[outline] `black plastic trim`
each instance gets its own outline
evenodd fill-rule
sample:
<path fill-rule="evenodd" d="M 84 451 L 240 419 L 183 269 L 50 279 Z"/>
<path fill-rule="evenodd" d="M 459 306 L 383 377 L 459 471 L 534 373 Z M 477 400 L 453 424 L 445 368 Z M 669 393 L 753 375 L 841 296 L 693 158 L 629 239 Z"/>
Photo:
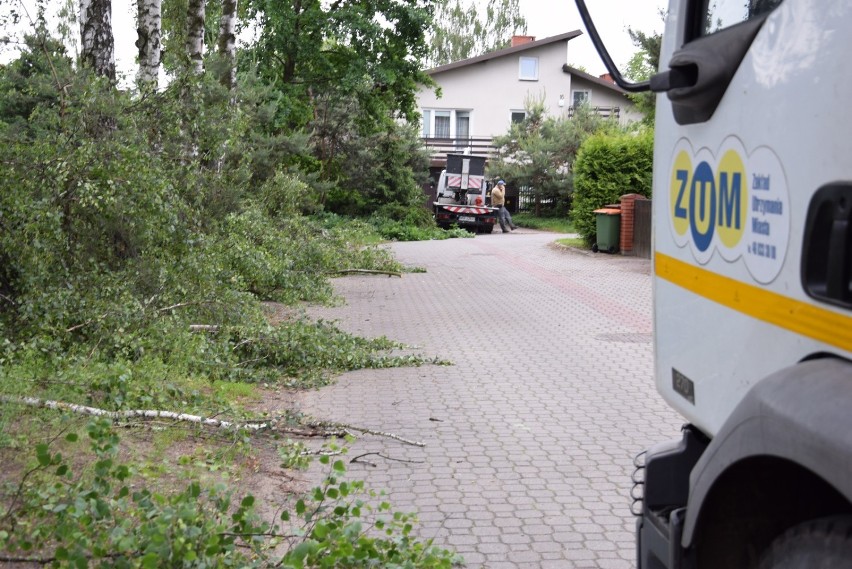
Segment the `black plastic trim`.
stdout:
<path fill-rule="evenodd" d="M 807 294 L 816 300 L 836 305 L 848 309 L 852 309 L 852 181 L 831 183 L 818 189 L 812 197 L 809 205 L 802 249 L 801 275 L 802 285 Z"/>
<path fill-rule="evenodd" d="M 680 543 L 686 512 L 685 508 L 688 500 L 690 473 L 709 444 L 708 438 L 690 424 L 683 428 L 683 435 L 681 439 L 658 444 L 647 450 L 645 460 L 643 505 L 642 514 L 637 524 L 637 569 L 684 569 L 684 555 Z"/>
<path fill-rule="evenodd" d="M 675 52 L 669 62 L 670 70 L 652 78 L 652 85 L 666 91 L 677 123 L 683 125 L 706 122 L 712 117 L 748 50 L 766 18 L 764 16 L 691 41 Z"/>

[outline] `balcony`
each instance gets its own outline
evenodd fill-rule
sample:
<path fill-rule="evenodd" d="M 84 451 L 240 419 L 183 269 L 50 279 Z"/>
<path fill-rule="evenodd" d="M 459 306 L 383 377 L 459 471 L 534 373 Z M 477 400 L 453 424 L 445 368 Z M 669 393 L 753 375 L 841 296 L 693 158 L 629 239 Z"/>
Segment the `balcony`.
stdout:
<path fill-rule="evenodd" d="M 446 164 L 446 154 L 468 154 L 492 158 L 495 154 L 495 150 L 492 137 L 474 137 L 452 138 L 425 137 L 421 139 L 429 152 L 430 156 L 430 167 L 444 167 Z"/>
<path fill-rule="evenodd" d="M 589 108 L 593 113 L 597 114 L 603 118 L 612 118 L 619 119 L 621 108 L 618 106 L 605 107 L 601 106 L 593 106 Z M 573 118 L 575 113 L 575 107 L 568 107 L 568 118 Z"/>

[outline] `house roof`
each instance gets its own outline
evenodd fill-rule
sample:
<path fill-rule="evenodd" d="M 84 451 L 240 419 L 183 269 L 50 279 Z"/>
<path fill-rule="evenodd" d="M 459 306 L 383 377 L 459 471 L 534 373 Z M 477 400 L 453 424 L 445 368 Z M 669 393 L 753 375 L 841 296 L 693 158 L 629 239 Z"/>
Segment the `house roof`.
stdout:
<path fill-rule="evenodd" d="M 563 72 L 583 79 L 626 95 L 628 92 L 614 83 L 589 74 L 585 72 L 570 66 L 566 63 L 562 67 Z"/>
<path fill-rule="evenodd" d="M 553 43 L 570 40 L 583 34 L 581 30 L 575 30 L 554 36 L 491 52 L 475 57 L 462 60 L 439 66 L 425 71 L 428 75 L 432 75 L 443 72 L 479 63 Z"/>

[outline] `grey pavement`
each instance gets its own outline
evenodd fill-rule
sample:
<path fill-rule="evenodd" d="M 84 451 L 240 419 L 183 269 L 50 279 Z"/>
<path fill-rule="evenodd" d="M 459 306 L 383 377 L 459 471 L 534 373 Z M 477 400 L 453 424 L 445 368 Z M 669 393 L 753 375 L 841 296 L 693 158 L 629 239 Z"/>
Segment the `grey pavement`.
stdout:
<path fill-rule="evenodd" d="M 564 250 L 552 245 L 560 235 L 523 229 L 510 234 L 496 233 L 469 239 L 392 244 L 399 261 L 427 270 L 398 277 L 351 276 L 335 280 L 335 290 L 346 299 L 344 306 L 310 309 L 310 315 L 336 321 L 342 329 L 369 337 L 384 336 L 416 347 L 418 352 L 452 361 L 454 365 L 358 371 L 341 376 L 335 385 L 303 395 L 301 410 L 315 417 L 354 424 L 426 443 L 422 449 L 385 438 L 362 436 L 352 446 L 348 457 L 376 452 L 348 466 L 349 475 L 376 490 L 384 490 L 396 510 L 419 513 L 418 535 L 463 554 L 468 566 L 495 569 L 529 567 L 625 569 L 635 566 L 634 521 L 629 509 L 633 457 L 649 445 L 676 437 L 683 420 L 666 406 L 654 389 L 652 378 L 652 328 L 650 264 L 648 260 Z"/>

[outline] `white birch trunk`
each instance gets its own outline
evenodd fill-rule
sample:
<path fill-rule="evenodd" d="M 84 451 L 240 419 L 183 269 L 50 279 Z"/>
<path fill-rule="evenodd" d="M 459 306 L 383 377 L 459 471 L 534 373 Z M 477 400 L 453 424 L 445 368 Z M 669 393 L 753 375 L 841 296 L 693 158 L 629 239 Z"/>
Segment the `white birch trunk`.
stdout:
<path fill-rule="evenodd" d="M 186 49 L 190 64 L 190 69 L 197 74 L 201 74 L 204 70 L 203 66 L 204 44 L 204 27 L 206 12 L 206 5 L 205 0 L 189 0 L 187 10 L 187 32 Z"/>
<path fill-rule="evenodd" d="M 227 421 L 195 415 L 161 410 L 130 410 L 112 411 L 93 407 L 53 400 L 45 400 L 32 397 L 0 395 L 0 402 L 25 405 L 35 407 L 69 411 L 80 414 L 102 417 L 117 420 L 138 418 L 143 419 L 167 419 L 192 423 L 227 430 L 243 430 L 259 432 L 274 430 L 304 436 L 342 436 L 351 435 L 350 430 L 390 438 L 413 446 L 426 447 L 425 443 L 409 440 L 394 434 L 345 424 L 316 422 L 306 425 L 312 429 L 322 429 L 318 431 L 307 431 L 303 429 L 284 426 L 279 427 L 275 418 L 265 422 L 237 422 Z M 333 427 L 335 431 L 326 430 Z"/>
<path fill-rule="evenodd" d="M 221 82 L 230 90 L 236 89 L 236 45 L 235 30 L 237 19 L 237 8 L 238 0 L 223 0 L 222 15 L 220 19 L 219 35 L 218 40 L 218 48 L 219 52 L 227 62 L 228 66 L 226 71 L 221 78 Z"/>
<path fill-rule="evenodd" d="M 114 83 L 116 75 L 114 47 L 114 39 L 111 20 L 111 0 L 79 0 L 79 11 L 81 42 L 81 59 L 84 65 L 91 67 L 97 75 L 109 78 Z"/>
<path fill-rule="evenodd" d="M 138 52 L 139 68 L 137 74 L 137 85 L 140 90 L 147 88 L 157 88 L 161 58 L 161 8 L 162 0 L 137 0 L 137 38 L 136 45 Z"/>

